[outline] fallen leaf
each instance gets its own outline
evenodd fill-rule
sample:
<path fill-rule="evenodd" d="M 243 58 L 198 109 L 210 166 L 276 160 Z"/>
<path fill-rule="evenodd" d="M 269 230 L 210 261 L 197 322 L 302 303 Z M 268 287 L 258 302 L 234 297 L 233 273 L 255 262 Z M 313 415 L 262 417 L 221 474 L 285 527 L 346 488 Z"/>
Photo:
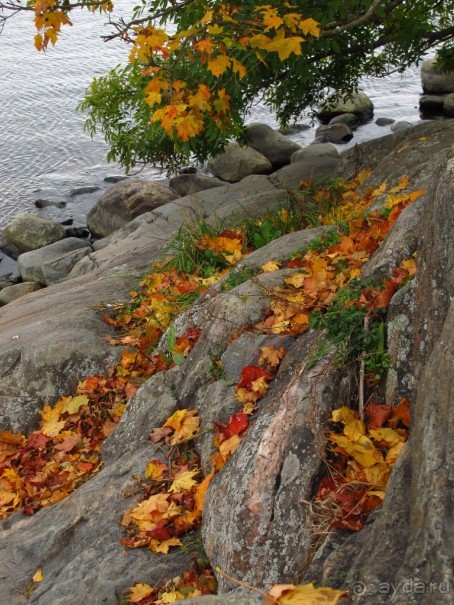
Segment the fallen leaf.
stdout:
<path fill-rule="evenodd" d="M 137 583 L 130 589 L 130 593 L 129 600 L 133 603 L 139 603 L 139 602 L 152 594 L 154 589 L 147 584 L 141 584 Z"/>
<path fill-rule="evenodd" d="M 42 572 L 42 570 L 43 569 L 39 568 L 34 575 L 32 579 L 32 581 L 37 583 L 43 581 L 44 578 Z"/>
<path fill-rule="evenodd" d="M 198 482 L 193 478 L 200 473 L 199 469 L 191 471 L 187 471 L 176 477 L 167 491 L 174 493 L 184 491 L 188 491 Z"/>

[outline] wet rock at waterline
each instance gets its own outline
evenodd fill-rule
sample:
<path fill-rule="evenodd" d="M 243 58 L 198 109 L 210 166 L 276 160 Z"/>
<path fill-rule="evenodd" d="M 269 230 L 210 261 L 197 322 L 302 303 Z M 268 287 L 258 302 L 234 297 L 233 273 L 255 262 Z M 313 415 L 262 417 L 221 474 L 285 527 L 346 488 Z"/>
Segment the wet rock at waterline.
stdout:
<path fill-rule="evenodd" d="M 268 125 L 260 123 L 252 123 L 247 126 L 245 130 L 245 134 L 247 138 L 248 145 L 266 157 L 271 163 L 274 169 L 279 168 L 289 163 L 291 157 L 301 146 L 289 139 L 280 132 L 273 129 Z"/>
<path fill-rule="evenodd" d="M 362 90 L 355 93 L 346 93 L 338 92 L 328 98 L 323 104 L 317 116 L 323 123 L 329 122 L 334 117 L 341 114 L 354 114 L 364 121 L 369 120 L 373 113 L 374 106 L 370 98 Z"/>
<path fill-rule="evenodd" d="M 339 144 L 346 143 L 353 138 L 353 134 L 351 130 L 347 124 L 341 123 L 334 123 L 336 124 L 323 125 L 317 128 L 315 132 L 317 142 L 322 143 L 332 143 Z"/>
<path fill-rule="evenodd" d="M 63 239 L 66 235 L 64 227 L 57 222 L 34 215 L 26 213 L 18 216 L 5 228 L 1 235 L 0 247 L 14 256 L 19 254 L 37 249 Z"/>
<path fill-rule="evenodd" d="M 451 93 L 446 96 L 443 103 L 443 110 L 446 115 L 452 117 L 454 117 L 454 93 Z"/>
<path fill-rule="evenodd" d="M 351 130 L 355 130 L 359 126 L 361 122 L 360 118 L 356 115 L 352 113 L 345 113 L 336 116 L 329 121 L 329 125 L 340 124 L 344 124 L 348 126 Z"/>
<path fill-rule="evenodd" d="M 179 197 L 177 193 L 167 186 L 159 183 L 128 179 L 114 185 L 106 191 L 89 212 L 87 218 L 87 224 L 94 237 L 105 237 L 124 226 L 139 215 L 159 207 Z"/>
<path fill-rule="evenodd" d="M 394 123 L 396 119 L 384 117 L 380 117 L 375 120 L 375 124 L 376 124 L 381 127 L 390 125 Z"/>
<path fill-rule="evenodd" d="M 272 171 L 272 166 L 269 160 L 263 155 L 251 147 L 241 146 L 236 143 L 229 143 L 222 154 L 213 158 L 208 161 L 208 168 L 214 176 L 224 181 L 231 183 L 239 182 L 246 177 L 255 174 L 266 174 Z"/>
<path fill-rule="evenodd" d="M 440 69 L 437 65 L 436 58 L 430 58 L 423 62 L 421 66 L 421 82 L 423 90 L 426 94 L 433 94 L 454 93 L 454 72 L 447 72 Z"/>

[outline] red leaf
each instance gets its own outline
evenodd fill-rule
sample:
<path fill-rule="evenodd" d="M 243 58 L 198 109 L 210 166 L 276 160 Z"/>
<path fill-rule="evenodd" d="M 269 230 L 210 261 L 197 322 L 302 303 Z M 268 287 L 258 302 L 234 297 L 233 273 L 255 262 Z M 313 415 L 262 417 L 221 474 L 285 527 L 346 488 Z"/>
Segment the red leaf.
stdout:
<path fill-rule="evenodd" d="M 369 420 L 368 424 L 368 428 L 372 429 L 379 428 L 383 427 L 392 414 L 392 407 L 388 405 L 380 404 L 370 404 L 366 406 L 366 412 L 368 416 Z"/>
<path fill-rule="evenodd" d="M 241 372 L 242 378 L 237 387 L 238 388 L 244 387 L 248 389 L 251 387 L 252 382 L 258 379 L 263 377 L 267 380 L 271 380 L 274 378 L 262 369 L 262 368 L 255 366 L 250 365 L 244 367 Z"/>
<path fill-rule="evenodd" d="M 41 432 L 36 431 L 32 433 L 28 437 L 27 441 L 27 445 L 28 445 L 33 448 L 44 448 L 45 446 L 51 438 L 46 436 Z"/>

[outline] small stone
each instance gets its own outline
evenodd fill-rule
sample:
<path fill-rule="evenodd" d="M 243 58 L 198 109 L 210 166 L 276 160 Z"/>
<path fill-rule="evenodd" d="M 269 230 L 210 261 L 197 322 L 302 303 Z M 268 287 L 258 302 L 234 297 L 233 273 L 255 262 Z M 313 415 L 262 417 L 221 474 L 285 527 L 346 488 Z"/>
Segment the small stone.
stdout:
<path fill-rule="evenodd" d="M 184 173 L 171 178 L 169 182 L 169 186 L 180 195 L 183 196 L 189 195 L 216 187 L 225 186 L 226 183 L 216 178 L 197 174 Z"/>
<path fill-rule="evenodd" d="M 103 180 L 107 183 L 117 183 L 127 179 L 129 177 L 122 175 L 108 175 L 110 176 L 106 176 Z"/>
<path fill-rule="evenodd" d="M 297 134 L 304 131 L 312 129 L 311 128 L 311 126 L 307 124 L 295 124 L 283 129 L 279 130 L 283 135 L 287 136 Z"/>
<path fill-rule="evenodd" d="M 376 125 L 381 127 L 390 125 L 394 123 L 395 121 L 395 119 L 386 117 L 380 117 L 376 119 L 375 122 Z"/>
<path fill-rule="evenodd" d="M 391 131 L 395 133 L 398 132 L 409 129 L 410 128 L 414 125 L 406 121 L 398 121 L 400 122 L 395 122 L 391 127 Z"/>
<path fill-rule="evenodd" d="M 74 197 L 80 195 L 93 193 L 101 189 L 100 188 L 99 186 L 84 186 L 86 187 L 82 187 L 71 189 L 69 193 L 70 197 Z"/>
<path fill-rule="evenodd" d="M 66 202 L 60 201 L 62 202 L 54 202 L 50 200 L 44 199 L 39 199 L 35 201 L 35 207 L 40 208 L 51 207 L 49 206 L 60 208 L 60 209 L 65 207 L 66 206 Z"/>
<path fill-rule="evenodd" d="M 84 239 L 89 237 L 90 233 L 89 230 L 83 227 L 71 227 L 66 230 L 66 234 L 68 238 L 71 237 Z"/>
<path fill-rule="evenodd" d="M 74 221 L 71 217 L 60 222 L 61 225 L 65 226 L 69 226 L 73 224 Z"/>

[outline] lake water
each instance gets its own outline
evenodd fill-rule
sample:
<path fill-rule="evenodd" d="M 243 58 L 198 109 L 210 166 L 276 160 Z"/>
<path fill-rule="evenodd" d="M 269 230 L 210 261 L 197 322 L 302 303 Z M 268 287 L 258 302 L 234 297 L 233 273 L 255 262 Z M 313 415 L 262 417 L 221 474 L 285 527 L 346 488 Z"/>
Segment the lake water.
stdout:
<path fill-rule="evenodd" d="M 44 54 L 36 51 L 33 45 L 34 28 L 30 15 L 17 15 L 7 22 L 0 39 L 0 229 L 4 228 L 16 215 L 25 212 L 34 212 L 60 220 L 73 219 L 75 227 L 83 225 L 86 212 L 103 191 L 84 195 L 70 196 L 70 190 L 86 186 L 98 186 L 103 190 L 109 186 L 103 178 L 124 173 L 118 166 L 106 162 L 107 147 L 101 135 L 93 140 L 83 130 L 84 117 L 76 111 L 76 107 L 91 79 L 104 73 L 127 58 L 128 48 L 121 42 L 104 43 L 99 36 L 100 25 L 107 20 L 104 16 L 81 12 L 73 16 L 75 27 L 65 27 L 56 47 Z M 367 80 L 362 87 L 375 103 L 375 117 L 384 116 L 415 122 L 419 120 L 418 98 L 421 93 L 419 69 L 415 67 L 407 71 L 404 75 L 394 74 L 383 80 Z M 350 145 L 386 134 L 390 130 L 371 123 L 358 128 Z M 261 121 L 277 127 L 267 108 L 259 103 L 253 109 L 249 121 Z M 38 198 L 67 203 L 64 209 L 48 208 L 37 210 L 34 203 Z M 303 145 L 309 144 L 315 136 L 311 128 L 290 137 Z M 142 178 L 163 178 L 158 170 L 151 168 L 141 174 Z M 135 4 L 130 0 L 121 3 L 124 10 Z"/>

